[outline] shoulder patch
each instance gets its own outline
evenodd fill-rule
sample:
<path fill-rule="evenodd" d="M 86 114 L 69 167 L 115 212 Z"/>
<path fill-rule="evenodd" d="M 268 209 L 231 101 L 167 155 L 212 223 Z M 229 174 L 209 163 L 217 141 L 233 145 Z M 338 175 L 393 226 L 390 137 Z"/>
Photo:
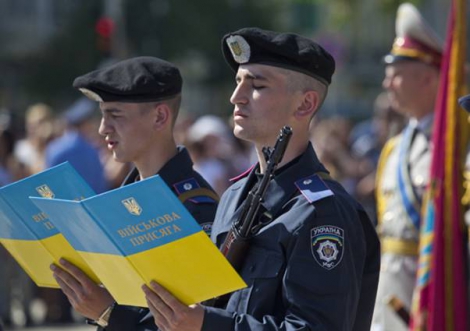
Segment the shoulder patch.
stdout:
<path fill-rule="evenodd" d="M 209 237 L 211 236 L 212 228 L 212 222 L 206 222 L 208 223 L 204 223 L 200 224 L 200 225 L 202 229 Z"/>
<path fill-rule="evenodd" d="M 307 177 L 299 180 L 294 183 L 300 191 L 304 196 L 310 203 L 320 200 L 326 197 L 334 195 L 334 194 L 328 187 L 322 179 L 316 174 Z"/>
<path fill-rule="evenodd" d="M 235 182 L 245 177 L 253 170 L 256 165 L 257 164 L 253 164 L 252 166 L 242 173 L 235 177 L 229 179 L 230 182 Z"/>
<path fill-rule="evenodd" d="M 195 178 L 192 178 L 173 184 L 174 189 L 179 197 L 191 191 L 201 189 L 200 185 Z M 192 196 L 188 200 L 195 203 L 213 203 L 218 202 L 210 196 L 201 193 L 200 195 L 198 194 Z M 209 191 L 207 188 L 203 191 Z"/>
<path fill-rule="evenodd" d="M 344 249 L 344 230 L 336 226 L 328 225 L 325 225 L 317 227 L 311 229 L 311 252 L 317 263 L 322 267 L 328 270 L 335 268 L 342 260 Z"/>

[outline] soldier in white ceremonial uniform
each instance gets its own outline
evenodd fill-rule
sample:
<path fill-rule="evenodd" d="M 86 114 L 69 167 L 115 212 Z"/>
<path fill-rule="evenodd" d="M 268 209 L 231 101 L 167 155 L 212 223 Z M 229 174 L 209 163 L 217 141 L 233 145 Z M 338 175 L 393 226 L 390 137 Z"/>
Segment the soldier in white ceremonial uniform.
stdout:
<path fill-rule="evenodd" d="M 383 84 L 392 105 L 395 109 L 409 118 L 408 124 L 400 134 L 388 141 L 383 150 L 379 163 L 377 175 L 377 203 L 378 227 L 382 248 L 381 272 L 371 331 L 391 330 L 395 331 L 408 330 L 408 326 L 390 304 L 390 300 L 399 300 L 406 310 L 410 312 L 418 262 L 419 229 L 421 220 L 421 206 L 424 190 L 429 180 L 431 153 L 431 134 L 435 101 L 439 83 L 439 72 L 442 53 L 442 43 L 413 5 L 405 3 L 398 8 L 396 23 L 396 37 L 391 52 L 384 59 L 386 66 Z"/>
<path fill-rule="evenodd" d="M 466 157 L 463 178 L 464 176 L 464 195 L 462 199 L 462 203 L 465 209 L 464 219 L 466 224 L 470 229 L 470 143 L 467 147 L 467 152 Z M 470 94 L 460 98 L 459 101 L 460 105 L 469 113 L 468 122 L 470 125 Z M 469 244 L 469 264 L 470 262 L 470 242 Z"/>

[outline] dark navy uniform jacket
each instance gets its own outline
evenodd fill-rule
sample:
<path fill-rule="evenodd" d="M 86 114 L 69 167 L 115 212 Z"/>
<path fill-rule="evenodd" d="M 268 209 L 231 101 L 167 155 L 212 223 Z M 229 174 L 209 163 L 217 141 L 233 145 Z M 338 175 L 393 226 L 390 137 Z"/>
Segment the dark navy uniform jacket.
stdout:
<path fill-rule="evenodd" d="M 380 258 L 380 247 L 376 232 L 361 206 L 352 199 L 338 183 L 328 178 L 324 169 L 310 144 L 305 153 L 279 170 L 268 186 L 261 212 L 263 221 L 268 223 L 253 237 L 241 274 L 248 287 L 233 293 L 225 309 L 206 307 L 202 331 L 234 330 L 238 331 L 297 330 L 333 331 L 346 330 L 369 331 L 378 281 Z M 244 199 L 256 180 L 255 169 L 246 177 L 233 184 L 222 196 L 212 230 L 212 237 L 220 246 L 232 224 L 239 216 Z"/>
<path fill-rule="evenodd" d="M 178 154 L 168 161 L 158 173 L 173 191 L 180 199 L 191 214 L 209 235 L 216 211 L 218 198 L 217 195 L 203 177 L 192 168 L 193 164 L 187 150 L 183 147 L 178 147 Z M 148 309 L 144 308 L 133 307 L 116 305 L 111 314 L 108 325 L 104 330 L 110 331 L 157 330 L 153 318 Z M 125 185 L 135 182 L 139 176 L 137 169 L 133 169 L 122 184 Z M 104 329 L 98 327 L 98 331 Z"/>

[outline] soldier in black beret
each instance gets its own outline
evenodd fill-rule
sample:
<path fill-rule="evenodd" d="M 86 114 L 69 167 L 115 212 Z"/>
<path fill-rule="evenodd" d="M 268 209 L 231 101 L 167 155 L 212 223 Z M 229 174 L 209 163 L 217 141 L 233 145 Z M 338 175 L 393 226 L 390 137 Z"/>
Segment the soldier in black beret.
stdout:
<path fill-rule="evenodd" d="M 218 245 L 222 244 L 234 221 L 238 219 L 249 191 L 258 184 L 267 166 L 262 149 L 266 146 L 273 146 L 282 127 L 287 125 L 292 128 L 293 134 L 279 167 L 270 181 L 256 219 L 257 229 L 250 239 L 245 261 L 239 271 L 248 287 L 233 293 L 224 308 L 205 305 L 185 306 L 158 284 L 143 288 L 156 323 L 161 330 L 198 330 L 209 331 L 232 330 L 242 331 L 255 330 L 369 330 L 378 280 L 380 252 L 379 243 L 374 227 L 361 206 L 349 196 L 341 186 L 329 176 L 328 172 L 318 159 L 309 140 L 309 123 L 325 99 L 335 66 L 333 57 L 314 41 L 296 34 L 267 31 L 256 28 L 246 28 L 226 35 L 222 41 L 223 54 L 235 73 L 236 86 L 230 100 L 234 107 L 234 132 L 237 137 L 251 142 L 255 145 L 259 162 L 254 168 L 241 176 L 222 196 L 213 226 L 212 238 Z"/>
<path fill-rule="evenodd" d="M 458 101 L 461 107 L 466 110 L 466 111 L 470 113 L 470 95 L 465 95 L 467 96 L 460 97 Z"/>
<path fill-rule="evenodd" d="M 108 67 L 91 72 L 75 79 L 73 86 L 91 99 L 99 102 L 102 118 L 99 132 L 104 138 L 115 160 L 122 162 L 132 162 L 135 167 L 126 178 L 123 185 L 129 184 L 157 174 L 164 180 L 177 196 L 183 199 L 182 194 L 187 197 L 182 200 L 187 209 L 206 231 L 210 232 L 216 209 L 218 197 L 209 185 L 192 167 L 192 162 L 186 149 L 176 145 L 172 134 L 181 101 L 182 79 L 179 71 L 173 64 L 154 57 L 137 57 L 120 62 Z M 107 290 L 94 283 L 77 268 L 66 261 L 61 261 L 63 269 L 51 265 L 55 277 L 74 308 L 83 315 L 99 326 L 99 329 L 128 331 L 142 328 L 157 329 L 147 309 L 117 305 Z"/>

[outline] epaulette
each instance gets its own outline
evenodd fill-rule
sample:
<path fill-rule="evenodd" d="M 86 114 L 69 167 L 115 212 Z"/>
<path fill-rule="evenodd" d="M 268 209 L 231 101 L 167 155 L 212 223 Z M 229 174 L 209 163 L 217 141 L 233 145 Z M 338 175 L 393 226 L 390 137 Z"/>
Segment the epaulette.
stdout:
<path fill-rule="evenodd" d="M 319 172 L 308 177 L 306 177 L 295 182 L 295 184 L 305 198 L 311 203 L 335 194 L 328 188 Z"/>
<path fill-rule="evenodd" d="M 252 166 L 242 173 L 237 176 L 234 177 L 229 179 L 230 182 L 235 182 L 245 177 L 253 170 L 256 165 L 257 164 L 253 164 Z"/>
<path fill-rule="evenodd" d="M 211 190 L 207 188 L 201 188 L 199 184 L 195 178 L 191 178 L 172 185 L 173 186 L 177 194 L 180 201 L 183 202 L 189 200 L 194 203 L 215 203 L 219 201 L 219 198 L 216 193 Z"/>

